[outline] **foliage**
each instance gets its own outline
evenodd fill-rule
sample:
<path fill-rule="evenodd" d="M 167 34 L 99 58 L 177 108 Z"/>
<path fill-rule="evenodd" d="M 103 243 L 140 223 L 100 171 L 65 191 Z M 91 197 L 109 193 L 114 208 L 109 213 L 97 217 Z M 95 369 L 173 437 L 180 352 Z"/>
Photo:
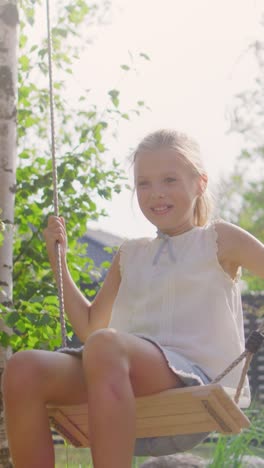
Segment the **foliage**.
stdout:
<path fill-rule="evenodd" d="M 79 449 L 66 444 L 63 446 L 55 446 L 55 461 L 56 459 L 55 468 L 76 468 L 78 465 L 78 468 L 93 468 L 91 453 L 89 448 L 81 448 Z M 132 466 L 131 468 L 140 468 L 141 464 L 149 457 L 133 457 Z"/>
<path fill-rule="evenodd" d="M 14 276 L 13 307 L 9 310 L 1 305 L 2 314 L 7 324 L 16 331 L 10 337 L 3 331 L 0 335 L 0 343 L 4 346 L 11 345 L 14 350 L 30 348 L 53 349 L 61 345 L 57 295 L 44 244 L 42 232 L 47 222 L 48 215 L 53 212 L 52 172 L 51 153 L 49 141 L 49 107 L 47 49 L 47 39 L 35 43 L 32 32 L 36 26 L 37 13 L 42 4 L 41 0 L 20 0 L 20 24 L 18 78 L 18 117 L 19 161 L 17 171 L 17 181 L 14 242 Z M 131 115 L 139 115 L 144 105 L 143 101 L 138 101 L 135 107 L 128 112 L 122 111 L 120 92 L 112 87 L 108 93 L 108 106 L 103 112 L 98 110 L 96 105 L 91 105 L 90 90 L 86 90 L 80 97 L 77 106 L 71 106 L 67 97 L 66 78 L 71 74 L 75 62 L 79 56 L 84 39 L 81 32 L 88 24 L 99 20 L 103 13 L 98 5 L 84 0 L 56 2 L 57 10 L 52 31 L 54 75 L 58 78 L 54 81 L 54 96 L 57 124 L 56 145 L 59 150 L 57 158 L 58 188 L 61 213 L 66 220 L 68 235 L 68 261 L 73 278 L 78 285 L 85 284 L 88 289 L 91 282 L 91 272 L 94 268 L 92 260 L 85 258 L 86 245 L 77 241 L 86 232 L 87 220 L 94 220 L 106 215 L 105 211 L 98 208 L 99 197 L 110 201 L 113 193 L 120 193 L 125 176 L 118 163 L 107 155 L 106 138 L 108 132 L 115 127 L 121 119 L 129 120 Z M 67 330 L 70 338 L 72 334 L 71 325 L 67 321 Z M 106 8 L 107 2 L 101 2 L 102 10 Z"/>
<path fill-rule="evenodd" d="M 264 242 L 264 206 L 263 202 L 264 198 L 264 146 L 263 133 L 264 115 L 263 111 L 264 107 L 264 97 L 263 93 L 264 81 L 263 75 L 264 63 L 264 42 L 257 41 L 249 46 L 249 51 L 253 50 L 255 55 L 258 71 L 255 81 L 255 87 L 237 95 L 235 99 L 234 106 L 230 116 L 230 132 L 236 132 L 243 136 L 244 140 L 244 147 L 229 178 L 221 181 L 221 187 L 219 195 L 219 205 L 221 216 L 225 219 L 247 230 L 261 241 Z M 259 291 L 264 290 L 264 280 L 254 276 L 249 272 L 245 271 L 244 277 L 248 290 L 255 291 Z M 264 16 L 263 18 L 263 28 L 264 26 Z"/>
<path fill-rule="evenodd" d="M 256 414 L 253 410 L 248 411 L 249 415 L 251 414 L 251 425 L 249 429 L 242 432 L 238 435 L 231 436 L 229 437 L 220 435 L 217 443 L 216 443 L 212 461 L 208 466 L 212 468 L 216 468 L 220 467 L 227 468 L 238 468 L 244 466 L 243 461 L 243 457 L 246 455 L 254 455 L 256 447 L 261 447 L 264 439 L 264 411 L 260 409 Z"/>

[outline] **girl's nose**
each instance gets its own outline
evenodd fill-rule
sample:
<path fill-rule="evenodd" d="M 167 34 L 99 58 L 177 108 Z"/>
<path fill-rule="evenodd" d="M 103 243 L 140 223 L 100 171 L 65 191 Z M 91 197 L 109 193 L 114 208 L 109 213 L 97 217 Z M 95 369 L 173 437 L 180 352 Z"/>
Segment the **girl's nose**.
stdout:
<path fill-rule="evenodd" d="M 159 198 L 164 198 L 165 195 L 163 191 L 159 190 L 156 190 L 151 193 L 151 197 L 152 199 Z"/>

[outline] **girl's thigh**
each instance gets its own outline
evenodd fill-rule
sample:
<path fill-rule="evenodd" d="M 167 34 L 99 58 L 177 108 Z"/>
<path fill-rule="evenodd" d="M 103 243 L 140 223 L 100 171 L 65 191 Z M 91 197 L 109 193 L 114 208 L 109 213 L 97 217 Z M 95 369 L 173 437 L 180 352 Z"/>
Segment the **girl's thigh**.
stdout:
<path fill-rule="evenodd" d="M 168 365 L 165 357 L 160 349 L 153 343 L 142 338 L 129 334 L 125 334 L 124 338 L 127 343 L 128 352 L 130 357 L 130 377 L 135 396 L 142 396 L 157 393 L 172 388 L 181 387 L 185 385 L 175 371 L 174 373 Z"/>
<path fill-rule="evenodd" d="M 89 385 L 89 374 L 85 377 L 86 370 L 85 359 L 65 353 L 40 350 L 29 350 L 19 352 L 12 356 L 7 365 L 4 375 L 3 382 L 7 394 L 18 392 L 23 388 L 33 396 L 39 397 L 46 403 L 62 405 L 78 404 L 87 402 L 87 385 Z M 181 379 L 170 369 L 162 352 L 156 345 L 144 339 L 128 333 L 119 332 L 111 328 L 97 330 L 86 341 L 85 348 L 92 359 L 93 366 L 107 368 L 111 373 L 115 362 L 111 361 L 111 366 L 106 366 L 112 351 L 118 366 L 118 360 L 125 355 L 128 360 L 130 381 L 136 397 L 160 392 L 167 389 L 183 386 Z"/>
<path fill-rule="evenodd" d="M 6 394 L 11 396 L 16 390 L 22 399 L 23 390 L 33 398 L 39 398 L 46 403 L 65 405 L 83 403 L 87 400 L 87 394 L 82 365 L 82 361 L 77 357 L 57 352 L 40 350 L 29 350 L 17 352 L 11 357 L 7 363 L 3 378 L 3 387 Z"/>
<path fill-rule="evenodd" d="M 124 356 L 128 359 L 129 376 L 134 393 L 136 397 L 160 392 L 167 389 L 183 386 L 183 383 L 176 373 L 171 370 L 168 365 L 165 357 L 159 347 L 147 340 L 132 334 L 118 331 L 112 328 L 108 328 L 98 330 L 91 335 L 85 343 L 83 361 L 84 359 L 84 368 L 87 361 L 87 356 L 90 357 L 90 362 L 94 362 L 97 368 L 102 368 L 102 373 L 104 373 L 113 367 L 113 362 L 121 360 Z M 114 356 L 114 361 L 111 357 Z"/>

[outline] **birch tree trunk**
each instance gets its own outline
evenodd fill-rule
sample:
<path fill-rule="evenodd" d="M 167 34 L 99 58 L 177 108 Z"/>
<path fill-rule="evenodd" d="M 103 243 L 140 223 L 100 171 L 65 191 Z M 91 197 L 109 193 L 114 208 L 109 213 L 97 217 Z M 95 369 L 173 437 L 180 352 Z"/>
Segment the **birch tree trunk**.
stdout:
<path fill-rule="evenodd" d="M 17 58 L 17 35 L 18 13 L 16 0 L 0 0 L 0 202 L 1 218 L 5 224 L 6 228 L 4 232 L 4 241 L 0 249 L 0 303 L 9 306 L 12 302 L 12 252 L 14 209 L 15 183 L 16 153 L 16 100 L 17 78 L 16 64 Z M 5 430 L 2 397 L 0 403 L 0 467 L 6 468 L 11 466 L 9 453 Z M 0 375 L 2 375 L 3 369 L 10 350 L 0 347 Z M 1 330 L 6 329 L 3 320 L 0 320 L 0 324 Z"/>

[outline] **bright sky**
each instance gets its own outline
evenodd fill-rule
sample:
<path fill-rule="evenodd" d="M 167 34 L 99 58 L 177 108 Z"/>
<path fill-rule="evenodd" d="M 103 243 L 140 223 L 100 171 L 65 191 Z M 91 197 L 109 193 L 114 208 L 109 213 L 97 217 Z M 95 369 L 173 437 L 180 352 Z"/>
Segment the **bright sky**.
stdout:
<path fill-rule="evenodd" d="M 241 148 L 242 140 L 239 135 L 226 135 L 229 125 L 227 114 L 233 102 L 234 94 L 254 84 L 255 61 L 245 52 L 249 44 L 263 33 L 264 28 L 260 26 L 261 14 L 264 10 L 262 0 L 155 0 L 112 0 L 111 24 L 99 28 L 93 32 L 93 43 L 87 47 L 76 72 L 78 86 L 93 89 L 94 102 L 103 107 L 107 91 L 116 86 L 121 92 L 122 109 L 125 111 L 138 100 L 143 100 L 151 108 L 151 112 L 145 111 L 140 118 L 135 117 L 130 122 L 124 121 L 119 128 L 118 139 L 109 141 L 110 155 L 118 159 L 128 168 L 126 158 L 137 142 L 149 132 L 161 127 L 171 127 L 188 132 L 199 140 L 213 186 L 221 174 L 227 174 L 232 168 Z M 125 190 L 110 203 L 102 202 L 110 217 L 89 225 L 128 237 L 136 237 L 155 234 L 155 229 L 139 212 L 135 198 L 132 210 L 131 193 Z M 129 50 L 135 58 L 138 73 L 126 73 L 119 68 L 121 64 L 129 64 Z M 141 51 L 150 56 L 151 61 L 136 58 Z"/>

